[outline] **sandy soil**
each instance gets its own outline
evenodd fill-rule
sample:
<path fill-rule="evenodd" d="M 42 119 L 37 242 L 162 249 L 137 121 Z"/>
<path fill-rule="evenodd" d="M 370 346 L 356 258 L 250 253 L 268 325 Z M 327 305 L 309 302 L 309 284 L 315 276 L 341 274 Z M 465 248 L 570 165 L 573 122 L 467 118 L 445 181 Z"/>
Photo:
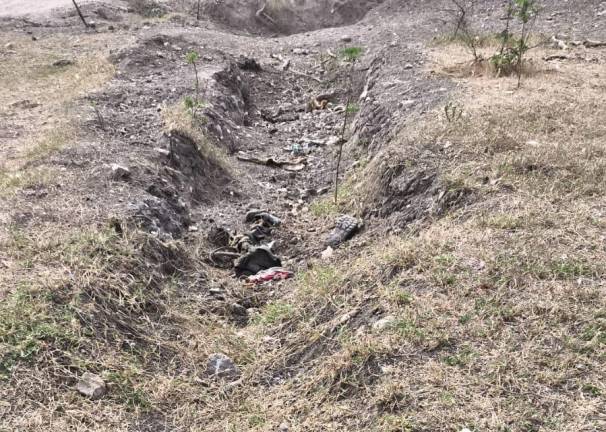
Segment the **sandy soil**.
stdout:
<path fill-rule="evenodd" d="M 0 6 L 0 16 L 9 16 L 34 15 L 43 14 L 57 8 L 68 7 L 72 5 L 71 0 L 45 0 L 41 1 L 37 0 L 4 0 Z M 90 1 L 83 0 L 78 4 L 83 4 Z"/>

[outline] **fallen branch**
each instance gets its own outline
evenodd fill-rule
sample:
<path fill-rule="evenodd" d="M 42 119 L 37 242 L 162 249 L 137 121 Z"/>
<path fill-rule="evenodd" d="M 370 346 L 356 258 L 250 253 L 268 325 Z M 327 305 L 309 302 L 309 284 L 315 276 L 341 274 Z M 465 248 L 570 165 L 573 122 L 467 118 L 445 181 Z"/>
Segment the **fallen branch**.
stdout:
<path fill-rule="evenodd" d="M 601 41 L 591 40 L 588 39 L 588 40 L 583 41 L 583 45 L 587 48 L 595 48 L 606 47 L 606 43 L 605 41 Z"/>
<path fill-rule="evenodd" d="M 311 79 L 321 84 L 323 84 L 323 81 L 318 78 L 313 76 L 296 70 L 291 68 L 290 71 L 295 74 L 301 76 Z"/>
<path fill-rule="evenodd" d="M 237 155 L 237 159 L 244 162 L 254 163 L 260 165 L 277 168 L 281 168 L 288 171 L 298 171 L 302 170 L 307 162 L 307 158 L 299 158 L 293 161 L 284 161 L 276 160 L 272 158 L 260 158 L 241 154 Z"/>

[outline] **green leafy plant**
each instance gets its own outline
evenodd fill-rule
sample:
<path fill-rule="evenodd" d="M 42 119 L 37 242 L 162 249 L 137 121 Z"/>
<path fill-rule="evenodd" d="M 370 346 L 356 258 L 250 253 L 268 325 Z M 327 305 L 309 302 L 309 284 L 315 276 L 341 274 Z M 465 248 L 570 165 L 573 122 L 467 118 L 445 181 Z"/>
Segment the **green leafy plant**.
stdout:
<path fill-rule="evenodd" d="M 90 104 L 90 105 L 96 115 L 97 121 L 102 130 L 106 130 L 106 124 L 97 104 L 96 101 L 92 100 L 91 99 Z"/>
<path fill-rule="evenodd" d="M 501 41 L 501 45 L 498 52 L 491 56 L 490 61 L 497 71 L 497 75 L 505 75 L 512 71 L 516 73 L 518 79 L 517 83 L 518 89 L 521 84 L 521 79 L 525 54 L 532 48 L 529 44 L 531 33 L 539 13 L 539 8 L 537 0 L 509 0 L 506 11 L 505 28 L 500 35 Z M 518 35 L 512 34 L 511 30 L 511 23 L 514 19 L 518 21 L 520 25 L 520 30 Z"/>
<path fill-rule="evenodd" d="M 481 56 L 478 51 L 478 47 L 480 40 L 473 30 L 468 18 L 469 15 L 472 15 L 475 7 L 476 0 L 451 0 L 451 1 L 455 7 L 454 13 L 456 18 L 456 26 L 452 38 L 456 40 L 457 39 L 463 42 L 465 46 L 469 49 L 474 59 L 474 62 L 478 62 L 481 60 Z"/>
<path fill-rule="evenodd" d="M 193 118 L 196 118 L 197 113 L 198 109 L 204 106 L 200 96 L 200 89 L 199 74 L 197 66 L 197 62 L 199 59 L 199 54 L 195 51 L 191 51 L 186 54 L 185 59 L 187 63 L 192 66 L 194 73 L 195 77 L 195 81 L 194 86 L 195 92 L 194 96 L 188 96 L 184 98 L 184 104 L 187 110 L 191 113 Z"/>
<path fill-rule="evenodd" d="M 340 136 L 335 175 L 335 182 L 334 201 L 336 205 L 338 201 L 338 192 L 339 182 L 340 166 L 342 158 L 343 146 L 346 141 L 345 136 L 348 119 L 350 114 L 356 113 L 360 108 L 356 105 L 351 103 L 351 89 L 345 106 L 343 123 Z M 355 68 L 355 64 L 362 54 L 363 50 L 361 47 L 348 47 L 341 50 L 340 55 L 346 61 L 350 63 L 348 82 L 350 87 L 352 86 L 353 74 Z"/>

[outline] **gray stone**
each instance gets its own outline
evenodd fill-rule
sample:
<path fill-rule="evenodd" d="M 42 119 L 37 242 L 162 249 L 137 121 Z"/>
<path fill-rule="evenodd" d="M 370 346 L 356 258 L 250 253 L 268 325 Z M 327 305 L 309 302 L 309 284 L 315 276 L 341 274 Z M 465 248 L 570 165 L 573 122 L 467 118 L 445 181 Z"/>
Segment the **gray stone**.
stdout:
<path fill-rule="evenodd" d="M 352 37 L 347 35 L 340 37 L 340 41 L 343 42 L 347 43 L 352 42 Z"/>
<path fill-rule="evenodd" d="M 130 177 L 131 173 L 128 167 L 123 166 L 123 165 L 116 164 L 112 164 L 110 165 L 111 173 L 111 178 L 116 181 L 121 180 L 126 180 Z"/>
<path fill-rule="evenodd" d="M 94 400 L 101 397 L 107 393 L 107 388 L 105 383 L 101 377 L 95 374 L 85 372 L 77 383 L 77 390 L 82 394 Z"/>
<path fill-rule="evenodd" d="M 224 378 L 230 378 L 234 379 L 238 377 L 240 373 L 237 367 L 234 363 L 233 360 L 226 355 L 221 353 L 214 353 L 209 356 L 207 363 L 207 372 L 210 376 Z"/>
<path fill-rule="evenodd" d="M 386 329 L 390 327 L 394 324 L 396 318 L 390 315 L 376 321 L 372 326 L 373 330 L 377 331 L 381 331 Z"/>
<path fill-rule="evenodd" d="M 289 430 L 289 424 L 285 422 L 283 422 L 279 425 L 278 430 L 280 432 L 288 432 Z"/>
<path fill-rule="evenodd" d="M 324 260 L 330 260 L 334 254 L 334 251 L 332 247 L 330 246 L 328 246 L 321 254 L 321 258 Z"/>
<path fill-rule="evenodd" d="M 163 156 L 169 157 L 168 156 L 170 155 L 170 151 L 169 150 L 157 147 L 153 149 L 159 154 Z"/>

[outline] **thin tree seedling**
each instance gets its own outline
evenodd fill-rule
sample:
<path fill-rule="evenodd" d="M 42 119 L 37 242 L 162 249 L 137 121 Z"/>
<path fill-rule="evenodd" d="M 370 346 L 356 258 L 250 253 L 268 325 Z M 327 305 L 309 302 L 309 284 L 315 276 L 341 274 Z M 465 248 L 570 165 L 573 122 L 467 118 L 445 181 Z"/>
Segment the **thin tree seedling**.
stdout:
<path fill-rule="evenodd" d="M 338 192 L 340 168 L 343 150 L 343 146 L 346 141 L 345 136 L 348 118 L 350 113 L 357 111 L 357 107 L 354 108 L 351 103 L 351 97 L 353 74 L 356 62 L 362 54 L 362 48 L 358 47 L 349 47 L 341 50 L 341 56 L 350 63 L 349 76 L 348 78 L 350 89 L 344 112 L 344 116 L 339 143 L 339 147 L 336 166 L 334 200 L 336 205 L 338 202 Z"/>
<path fill-rule="evenodd" d="M 200 90 L 199 77 L 197 65 L 197 62 L 199 58 L 199 54 L 195 51 L 191 51 L 186 54 L 185 58 L 187 63 L 191 65 L 193 69 L 195 77 L 195 94 L 193 98 L 191 96 L 187 96 L 184 101 L 186 107 L 191 113 L 193 118 L 196 118 L 198 108 L 202 106 L 202 103 L 200 97 Z"/>
<path fill-rule="evenodd" d="M 82 13 L 80 8 L 76 2 L 76 0 L 72 0 L 72 2 L 81 20 L 85 26 L 85 27 L 89 28 L 90 26 L 85 19 L 85 18 Z"/>

